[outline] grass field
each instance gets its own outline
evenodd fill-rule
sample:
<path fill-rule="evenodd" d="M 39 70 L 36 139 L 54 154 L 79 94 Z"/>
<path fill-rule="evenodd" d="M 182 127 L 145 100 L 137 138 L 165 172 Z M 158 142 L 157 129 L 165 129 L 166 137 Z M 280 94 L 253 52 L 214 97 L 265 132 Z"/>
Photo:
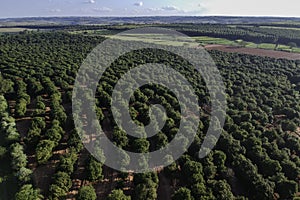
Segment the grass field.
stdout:
<path fill-rule="evenodd" d="M 26 30 L 25 28 L 0 28 L 0 33 L 11 33 L 20 32 Z"/>
<path fill-rule="evenodd" d="M 297 25 L 300 25 L 300 22 L 299 21 L 285 20 L 286 21 L 273 22 L 270 24 L 277 24 L 275 25 L 282 24 Z"/>
<path fill-rule="evenodd" d="M 117 33 L 117 31 L 108 30 L 104 29 L 100 29 L 98 30 L 84 30 L 68 31 L 72 34 L 81 34 L 94 35 L 98 35 L 107 36 L 112 35 Z"/>
<path fill-rule="evenodd" d="M 165 45 L 178 46 L 188 46 L 193 47 L 197 46 L 197 44 L 205 45 L 214 44 L 222 45 L 235 46 L 239 46 L 239 44 L 235 41 L 228 40 L 223 38 L 216 38 L 204 36 L 191 37 L 196 41 L 196 43 L 192 43 L 187 41 L 184 41 L 180 38 L 172 38 L 161 35 L 143 34 L 131 34 L 129 35 L 118 36 L 116 35 L 102 35 L 105 37 L 124 40 L 129 41 L 141 41 L 149 43 L 153 43 Z M 253 48 L 266 49 L 271 50 L 275 50 L 276 45 L 271 43 L 264 43 L 258 44 L 251 42 L 246 42 L 244 47 Z M 300 53 L 300 48 L 292 48 L 291 50 L 290 46 L 284 45 L 278 45 L 277 49 L 276 50 L 281 51 L 297 53 Z"/>
<path fill-rule="evenodd" d="M 194 39 L 198 42 L 203 45 L 212 44 L 218 44 L 227 45 L 231 45 L 235 42 L 233 41 L 232 41 L 222 38 L 216 38 L 204 36 L 196 36 L 198 37 L 193 37 L 193 39 Z"/>
<path fill-rule="evenodd" d="M 296 30 L 300 30 L 300 28 L 290 27 L 284 27 L 270 26 L 259 26 L 262 28 L 267 28 L 280 29 Z"/>
<path fill-rule="evenodd" d="M 193 37 L 196 41 L 203 45 L 213 44 L 226 45 L 239 45 L 237 42 L 229 40 L 222 38 L 216 38 L 204 36 L 200 36 L 202 37 Z M 258 44 L 251 42 L 246 42 L 246 46 L 244 47 L 252 48 L 256 48 L 265 49 L 274 50 L 276 45 L 271 43 L 264 43 Z M 300 53 L 300 48 L 292 48 L 291 50 L 290 46 L 284 45 L 278 45 L 277 49 L 276 50 L 289 52 Z"/>
<path fill-rule="evenodd" d="M 274 50 L 276 45 L 275 44 L 267 43 L 258 44 L 258 45 L 254 43 L 250 43 L 246 45 L 246 47 L 255 48 L 267 49 Z M 276 50 L 289 52 L 300 53 L 300 48 L 292 48 L 291 50 L 290 46 L 284 45 L 278 45 L 278 48 L 277 46 Z"/>
<path fill-rule="evenodd" d="M 165 45 L 176 46 L 186 46 L 195 47 L 199 45 L 199 43 L 195 42 L 194 42 L 191 40 L 186 40 L 186 38 L 179 37 L 173 36 L 175 37 L 171 37 L 160 34 L 129 34 L 125 35 L 106 35 L 105 37 L 113 39 L 116 39 L 128 41 L 136 41 L 150 43 Z"/>

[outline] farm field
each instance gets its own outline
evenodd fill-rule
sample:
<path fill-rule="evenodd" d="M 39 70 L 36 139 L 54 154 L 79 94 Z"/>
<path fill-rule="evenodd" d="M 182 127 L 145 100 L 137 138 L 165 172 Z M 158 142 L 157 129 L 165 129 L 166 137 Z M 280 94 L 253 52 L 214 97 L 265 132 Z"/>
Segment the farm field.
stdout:
<path fill-rule="evenodd" d="M 300 60 L 300 53 L 292 53 L 280 51 L 270 50 L 266 49 L 250 48 L 236 47 L 232 46 L 220 45 L 207 45 L 206 44 L 205 49 L 210 50 L 217 50 L 225 52 L 236 53 L 247 54 L 265 57 L 268 57 L 280 59 L 299 60 Z"/>
<path fill-rule="evenodd" d="M 252 48 L 264 49 L 280 51 L 295 53 L 300 53 L 300 48 L 292 46 L 290 46 L 287 44 L 262 43 L 257 43 L 249 41 L 244 41 L 240 39 L 235 40 L 223 38 L 204 36 L 193 36 L 192 39 L 193 39 L 201 45 L 205 46 L 206 45 L 213 44 L 233 46 L 242 46 Z M 131 35 L 133 34 L 127 36 L 129 37 L 122 36 L 122 38 L 119 37 L 113 34 L 112 36 L 111 31 L 107 30 L 103 30 L 99 29 L 101 30 L 93 30 L 77 31 L 73 31 L 70 33 L 77 34 L 100 35 L 107 38 L 112 38 L 125 40 L 130 41 L 139 41 L 150 42 L 150 43 L 154 42 L 160 44 L 169 44 L 173 43 L 172 45 L 176 46 L 180 46 L 184 45 L 184 42 L 175 42 L 171 37 L 170 39 L 166 38 L 162 38 L 157 40 L 149 39 L 149 37 L 153 38 L 153 36 L 149 36 L 147 39 L 147 35 L 143 35 L 143 36 L 137 34 Z M 292 29 L 292 28 L 276 27 L 272 27 L 275 29 Z M 116 31 L 115 29 L 114 34 L 118 33 L 117 29 Z M 168 43 L 165 41 L 169 40 L 170 42 Z M 266 28 L 270 28 L 268 25 Z M 231 27 L 236 27 L 234 26 L 228 26 Z M 294 28 L 296 30 L 299 28 Z"/>
<path fill-rule="evenodd" d="M 13 33 L 20 32 L 26 30 L 25 28 L 0 28 L 0 33 Z"/>

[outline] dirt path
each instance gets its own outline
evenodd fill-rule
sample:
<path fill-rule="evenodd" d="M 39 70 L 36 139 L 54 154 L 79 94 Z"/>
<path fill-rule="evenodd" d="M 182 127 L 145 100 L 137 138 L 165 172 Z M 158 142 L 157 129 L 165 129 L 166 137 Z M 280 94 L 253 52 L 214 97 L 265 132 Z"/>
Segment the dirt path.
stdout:
<path fill-rule="evenodd" d="M 292 53 L 280 51 L 270 50 L 264 49 L 248 48 L 231 46 L 221 45 L 207 45 L 206 44 L 205 49 L 210 50 L 216 50 L 233 53 L 238 53 L 254 55 L 266 57 L 271 57 L 271 58 L 295 60 L 300 60 L 300 54 L 298 53 Z"/>
<path fill-rule="evenodd" d="M 52 161 L 50 161 L 45 165 L 39 166 L 38 168 L 34 169 L 33 174 L 33 181 L 38 188 L 42 190 L 42 193 L 47 195 L 49 190 L 49 187 L 52 181 L 53 176 L 55 173 L 56 167 L 56 163 Z"/>
<path fill-rule="evenodd" d="M 32 118 L 30 117 L 26 117 L 22 118 L 16 119 L 16 127 L 18 131 L 19 132 L 22 139 L 26 137 L 29 127 L 30 127 Z"/>
<path fill-rule="evenodd" d="M 159 186 L 157 192 L 158 190 L 158 200 L 171 200 L 171 188 L 169 179 L 167 179 L 167 178 L 163 172 L 159 172 L 161 173 L 158 173 L 159 179 Z"/>

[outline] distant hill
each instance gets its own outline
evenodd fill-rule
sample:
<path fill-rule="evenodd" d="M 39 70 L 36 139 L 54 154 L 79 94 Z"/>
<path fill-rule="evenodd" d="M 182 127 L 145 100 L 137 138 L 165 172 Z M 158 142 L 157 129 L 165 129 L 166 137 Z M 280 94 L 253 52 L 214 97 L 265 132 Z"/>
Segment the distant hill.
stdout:
<path fill-rule="evenodd" d="M 290 23 L 294 23 L 300 24 L 300 18 L 296 18 L 270 17 L 240 17 L 218 16 L 172 16 L 168 17 L 156 16 L 151 17 L 43 17 L 21 18 L 16 18 L 0 19 L 0 26 L 7 26 L 30 25 L 47 25 L 51 24 L 56 25 L 78 25 L 101 24 L 122 24 L 126 23 L 139 24 L 145 24 L 160 23 L 164 24 L 175 23 L 215 23 L 222 24 L 257 23 L 279 23 L 283 24 Z"/>

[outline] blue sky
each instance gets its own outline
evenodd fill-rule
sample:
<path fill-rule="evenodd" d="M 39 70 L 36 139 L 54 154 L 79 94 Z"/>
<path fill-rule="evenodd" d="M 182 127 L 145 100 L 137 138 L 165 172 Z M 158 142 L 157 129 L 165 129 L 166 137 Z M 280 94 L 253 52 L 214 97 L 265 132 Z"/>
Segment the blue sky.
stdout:
<path fill-rule="evenodd" d="M 259 16 L 300 16 L 300 0 L 288 0 L 284 1 L 280 0 L 251 0 L 247 1 L 243 0 L 0 0 L 0 18 L 13 17 L 64 16 L 142 16 L 161 15 L 165 16 L 174 15 L 226 15 Z"/>

